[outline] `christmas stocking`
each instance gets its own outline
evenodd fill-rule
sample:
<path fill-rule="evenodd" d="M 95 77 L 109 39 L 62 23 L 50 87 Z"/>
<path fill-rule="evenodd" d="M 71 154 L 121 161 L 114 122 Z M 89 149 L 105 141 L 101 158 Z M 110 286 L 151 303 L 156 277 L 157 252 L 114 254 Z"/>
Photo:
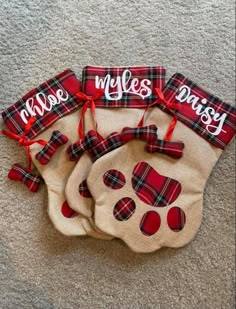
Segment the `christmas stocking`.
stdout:
<path fill-rule="evenodd" d="M 71 209 L 66 202 L 64 192 L 66 181 L 74 166 L 74 162 L 69 161 L 66 151 L 69 143 L 74 143 L 78 138 L 77 126 L 80 115 L 80 106 L 84 103 L 75 96 L 80 90 L 79 82 L 71 70 L 67 70 L 42 84 L 38 87 L 32 90 L 16 103 L 3 112 L 2 115 L 6 125 L 10 131 L 3 130 L 4 134 L 18 141 L 19 145 L 25 147 L 28 155 L 28 165 L 26 168 L 19 164 L 14 164 L 9 173 L 8 177 L 13 180 L 17 180 L 25 184 L 30 190 L 34 192 L 38 190 L 41 177 L 33 173 L 31 169 L 31 158 L 46 183 L 48 191 L 48 213 L 55 227 L 62 233 L 66 235 L 89 235 L 100 237 L 88 220 Z M 36 135 L 38 139 L 35 140 Z"/>
<path fill-rule="evenodd" d="M 165 71 L 163 67 L 131 67 L 115 68 L 85 67 L 83 71 L 83 92 L 80 97 L 86 101 L 85 106 L 90 103 L 91 113 L 83 113 L 84 117 L 80 122 L 80 135 L 83 135 L 82 120 L 84 121 L 84 126 L 87 133 L 83 138 L 73 145 L 69 146 L 68 151 L 71 160 L 79 160 L 67 182 L 66 189 L 66 194 L 67 200 L 71 208 L 89 218 L 93 218 L 93 210 L 94 202 L 88 189 L 86 179 L 92 165 L 100 157 L 114 149 L 120 147 L 123 143 L 120 139 L 120 132 L 125 125 L 135 126 L 143 113 L 143 109 L 147 107 L 153 100 L 153 94 L 152 90 L 157 87 L 163 88 L 165 80 Z M 96 96 L 101 89 L 104 94 L 97 99 Z M 99 132 L 106 138 L 104 138 L 94 130 L 98 127 Z M 96 117 L 95 114 L 95 104 L 96 106 Z M 95 96 L 95 100 L 90 100 Z"/>
<path fill-rule="evenodd" d="M 94 210 L 94 201 L 87 185 L 87 177 L 89 173 L 93 163 L 100 158 L 111 151 L 122 146 L 125 142 L 120 133 L 116 132 L 112 133 L 106 138 L 100 138 L 94 130 L 90 130 L 87 134 L 84 140 L 83 139 L 78 147 L 81 151 L 81 157 L 73 171 L 70 176 L 67 182 L 65 191 L 69 205 L 76 211 L 89 218 L 93 218 Z M 151 126 L 137 128 L 136 135 L 138 134 L 139 139 L 149 141 L 156 141 L 157 137 L 157 129 L 155 125 L 149 125 Z M 121 178 L 120 181 L 113 183 L 113 189 L 118 189 L 123 186 L 123 178 Z M 118 176 L 114 170 L 114 174 L 110 175 L 110 179 L 112 182 L 112 179 L 116 180 Z M 86 147 L 87 144 L 90 147 Z M 92 185 L 96 185 L 95 183 Z"/>
<path fill-rule="evenodd" d="M 235 108 L 223 102 L 180 74 L 176 74 L 169 80 L 162 94 L 159 90 L 159 108 L 154 108 L 149 114 L 148 123 L 157 125 L 159 138 L 166 137 L 163 142 L 159 141 L 145 144 L 141 141 L 132 141 L 102 157 L 93 164 L 86 182 L 96 202 L 95 209 L 95 222 L 98 228 L 109 234 L 122 239 L 136 252 L 152 252 L 164 246 L 169 247 L 181 247 L 188 243 L 195 235 L 201 223 L 203 194 L 205 183 L 211 171 L 223 150 L 232 139 L 235 133 L 235 124 L 236 112 Z M 173 158 L 166 151 L 174 146 L 170 140 L 172 134 L 172 140 L 183 140 L 185 145 L 183 157 L 179 159 Z M 124 184 L 114 191 L 114 182 Z M 166 153 L 161 153 L 164 146 Z M 176 109 L 176 104 L 181 107 Z"/>
<path fill-rule="evenodd" d="M 124 126 L 136 126 L 143 113 L 143 109 L 150 105 L 154 100 L 155 96 L 153 93 L 153 89 L 158 88 L 163 89 L 165 82 L 165 70 L 162 66 L 150 67 L 125 67 L 109 68 L 88 66 L 83 69 L 82 82 L 82 94 L 81 99 L 87 100 L 87 98 L 93 98 L 95 95 L 96 114 L 96 118 L 99 133 L 104 137 L 106 137 L 113 132 L 120 132 Z M 85 133 L 94 128 L 93 112 L 84 114 Z M 103 91 L 104 94 L 97 97 L 96 96 L 99 91 Z M 85 98 L 83 98 L 83 94 L 85 94 Z"/>

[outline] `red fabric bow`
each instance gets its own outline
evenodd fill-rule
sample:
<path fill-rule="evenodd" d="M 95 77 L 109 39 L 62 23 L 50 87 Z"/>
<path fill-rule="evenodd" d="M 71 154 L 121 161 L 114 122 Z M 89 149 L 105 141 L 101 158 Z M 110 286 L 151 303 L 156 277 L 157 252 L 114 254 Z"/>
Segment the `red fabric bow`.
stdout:
<path fill-rule="evenodd" d="M 26 150 L 28 159 L 28 166 L 27 168 L 30 172 L 31 168 L 31 159 L 30 150 L 29 146 L 35 143 L 37 143 L 44 146 L 48 143 L 47 142 L 43 140 L 28 140 L 26 136 L 27 132 L 31 129 L 33 125 L 37 118 L 31 117 L 28 122 L 25 126 L 24 131 L 22 135 L 18 135 L 14 133 L 4 130 L 2 130 L 2 134 L 3 134 L 17 141 L 19 141 L 18 142 L 20 146 L 24 146 Z"/>
<path fill-rule="evenodd" d="M 92 117 L 94 122 L 96 131 L 97 131 L 98 123 L 97 125 L 96 118 L 96 106 L 95 101 L 100 98 L 104 95 L 104 91 L 101 89 L 100 89 L 91 97 L 88 96 L 82 92 L 80 92 L 76 93 L 77 98 L 86 101 L 82 109 L 79 121 L 78 129 L 79 137 L 80 139 L 84 139 L 84 116 L 88 108 L 92 109 L 91 110 Z M 103 138 L 99 135 L 98 133 L 99 137 Z"/>
<path fill-rule="evenodd" d="M 144 120 L 145 115 L 149 108 L 154 106 L 158 104 L 165 104 L 166 108 L 170 111 L 173 116 L 173 118 L 170 124 L 166 134 L 164 138 L 165 141 L 170 141 L 177 122 L 177 117 L 175 113 L 174 114 L 173 109 L 178 110 L 179 110 L 181 106 L 179 104 L 171 102 L 169 102 L 166 100 L 162 91 L 160 88 L 155 88 L 155 91 L 158 97 L 158 99 L 156 100 L 148 106 L 147 107 L 145 110 L 143 115 L 138 125 L 138 127 L 143 126 Z"/>

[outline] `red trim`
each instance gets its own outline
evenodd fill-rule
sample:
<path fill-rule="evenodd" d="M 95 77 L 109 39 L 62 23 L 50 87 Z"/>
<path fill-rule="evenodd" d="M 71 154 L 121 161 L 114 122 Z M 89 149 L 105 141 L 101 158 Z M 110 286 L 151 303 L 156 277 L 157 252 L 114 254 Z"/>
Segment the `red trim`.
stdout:
<path fill-rule="evenodd" d="M 32 139 L 50 126 L 60 118 L 78 109 L 83 103 L 82 101 L 76 98 L 75 94 L 80 91 L 80 85 L 74 73 L 68 69 L 49 80 L 43 83 L 38 87 L 33 89 L 24 96 L 18 101 L 3 112 L 2 117 L 6 125 L 10 131 L 18 135 L 22 135 L 26 124 L 32 115 L 36 120 L 29 131 L 25 135 L 28 139 Z"/>
<path fill-rule="evenodd" d="M 163 66 L 149 67 L 145 66 L 141 67 L 98 67 L 88 66 L 83 69 L 83 92 L 92 97 L 96 93 L 98 89 L 104 89 L 104 96 L 96 101 L 96 107 L 113 107 L 117 108 L 121 107 L 134 108 L 144 108 L 154 101 L 154 96 L 153 89 L 157 87 L 158 88 L 163 89 L 165 82 L 165 70 Z"/>
<path fill-rule="evenodd" d="M 159 107 L 164 111 L 168 113 L 175 114 L 178 120 L 185 124 L 187 126 L 209 142 L 219 148 L 224 149 L 229 142 L 231 141 L 235 134 L 236 128 L 236 108 L 224 102 L 217 97 L 211 94 L 199 86 L 189 79 L 178 73 L 176 73 L 170 78 L 163 91 L 164 96 L 166 101 L 174 104 L 178 104 L 182 107 L 178 110 L 174 109 L 170 112 L 165 104 L 162 103 L 157 105 Z"/>

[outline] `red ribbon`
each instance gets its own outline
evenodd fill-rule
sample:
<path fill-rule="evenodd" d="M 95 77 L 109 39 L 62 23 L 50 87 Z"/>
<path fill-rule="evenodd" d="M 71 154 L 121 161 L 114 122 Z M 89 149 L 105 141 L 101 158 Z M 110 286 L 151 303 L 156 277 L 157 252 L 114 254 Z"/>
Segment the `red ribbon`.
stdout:
<path fill-rule="evenodd" d="M 180 109 L 180 105 L 177 103 L 169 102 L 166 100 L 162 91 L 160 88 L 155 88 L 155 91 L 158 97 L 158 99 L 154 101 L 154 102 L 147 106 L 141 119 L 138 124 L 138 127 L 143 126 L 144 120 L 145 115 L 149 108 L 155 105 L 160 104 L 165 104 L 166 108 L 170 111 L 173 116 L 173 118 L 169 126 L 166 134 L 163 140 L 170 141 L 177 122 L 177 118 L 176 114 L 171 110 L 175 109 L 178 110 Z"/>
<path fill-rule="evenodd" d="M 102 139 L 103 139 L 101 135 L 97 132 L 98 125 L 96 119 L 96 106 L 95 101 L 100 98 L 104 95 L 104 91 L 101 89 L 100 89 L 91 97 L 88 96 L 82 92 L 80 92 L 76 93 L 76 96 L 80 99 L 86 101 L 84 105 L 83 106 L 80 117 L 78 127 L 78 131 L 79 137 L 80 139 L 84 139 L 84 117 L 87 110 L 89 108 L 91 109 L 91 113 L 95 126 L 96 131 L 99 138 Z"/>
<path fill-rule="evenodd" d="M 11 138 L 17 141 L 18 141 L 19 145 L 25 147 L 27 153 L 28 163 L 28 169 L 29 171 L 31 170 L 31 166 L 32 158 L 31 160 L 30 150 L 29 146 L 35 143 L 37 143 L 44 146 L 48 143 L 47 142 L 43 140 L 28 140 L 26 136 L 27 132 L 31 129 L 36 120 L 34 117 L 31 117 L 25 126 L 24 131 L 22 135 L 18 135 L 14 133 L 7 131 L 3 129 L 2 132 L 2 134 Z"/>

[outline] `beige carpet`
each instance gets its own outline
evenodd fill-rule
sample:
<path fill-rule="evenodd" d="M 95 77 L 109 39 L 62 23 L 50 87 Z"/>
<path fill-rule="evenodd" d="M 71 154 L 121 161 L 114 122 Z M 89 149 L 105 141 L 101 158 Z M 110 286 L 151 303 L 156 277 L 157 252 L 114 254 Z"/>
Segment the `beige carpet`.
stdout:
<path fill-rule="evenodd" d="M 106 242 L 87 238 L 67 238 L 55 231 L 47 216 L 47 194 L 45 186 L 35 195 L 21 185 L 7 180 L 7 172 L 13 162 L 25 163 L 25 153 L 14 142 L 0 135 L 0 181 L 0 308 L 95 308 L 216 309 L 234 309 L 234 257 L 235 247 L 234 216 L 235 212 L 234 181 L 235 156 L 234 145 L 230 145 L 223 154 L 211 175 L 204 194 L 204 211 L 202 225 L 195 239 L 187 246 L 181 249 L 164 249 L 148 255 L 133 254 L 121 241 Z M 166 66 L 168 78 L 177 70 L 233 105 L 235 101 L 234 92 L 234 46 L 234 0 L 191 0 L 187 1 L 173 0 L 162 1 L 150 0 L 131 1 L 93 0 L 0 0 L 0 111 L 13 103 L 29 90 L 68 67 L 77 64 L 76 71 L 79 75 L 81 67 L 88 64 L 101 65 L 112 65 L 161 64 Z"/>

